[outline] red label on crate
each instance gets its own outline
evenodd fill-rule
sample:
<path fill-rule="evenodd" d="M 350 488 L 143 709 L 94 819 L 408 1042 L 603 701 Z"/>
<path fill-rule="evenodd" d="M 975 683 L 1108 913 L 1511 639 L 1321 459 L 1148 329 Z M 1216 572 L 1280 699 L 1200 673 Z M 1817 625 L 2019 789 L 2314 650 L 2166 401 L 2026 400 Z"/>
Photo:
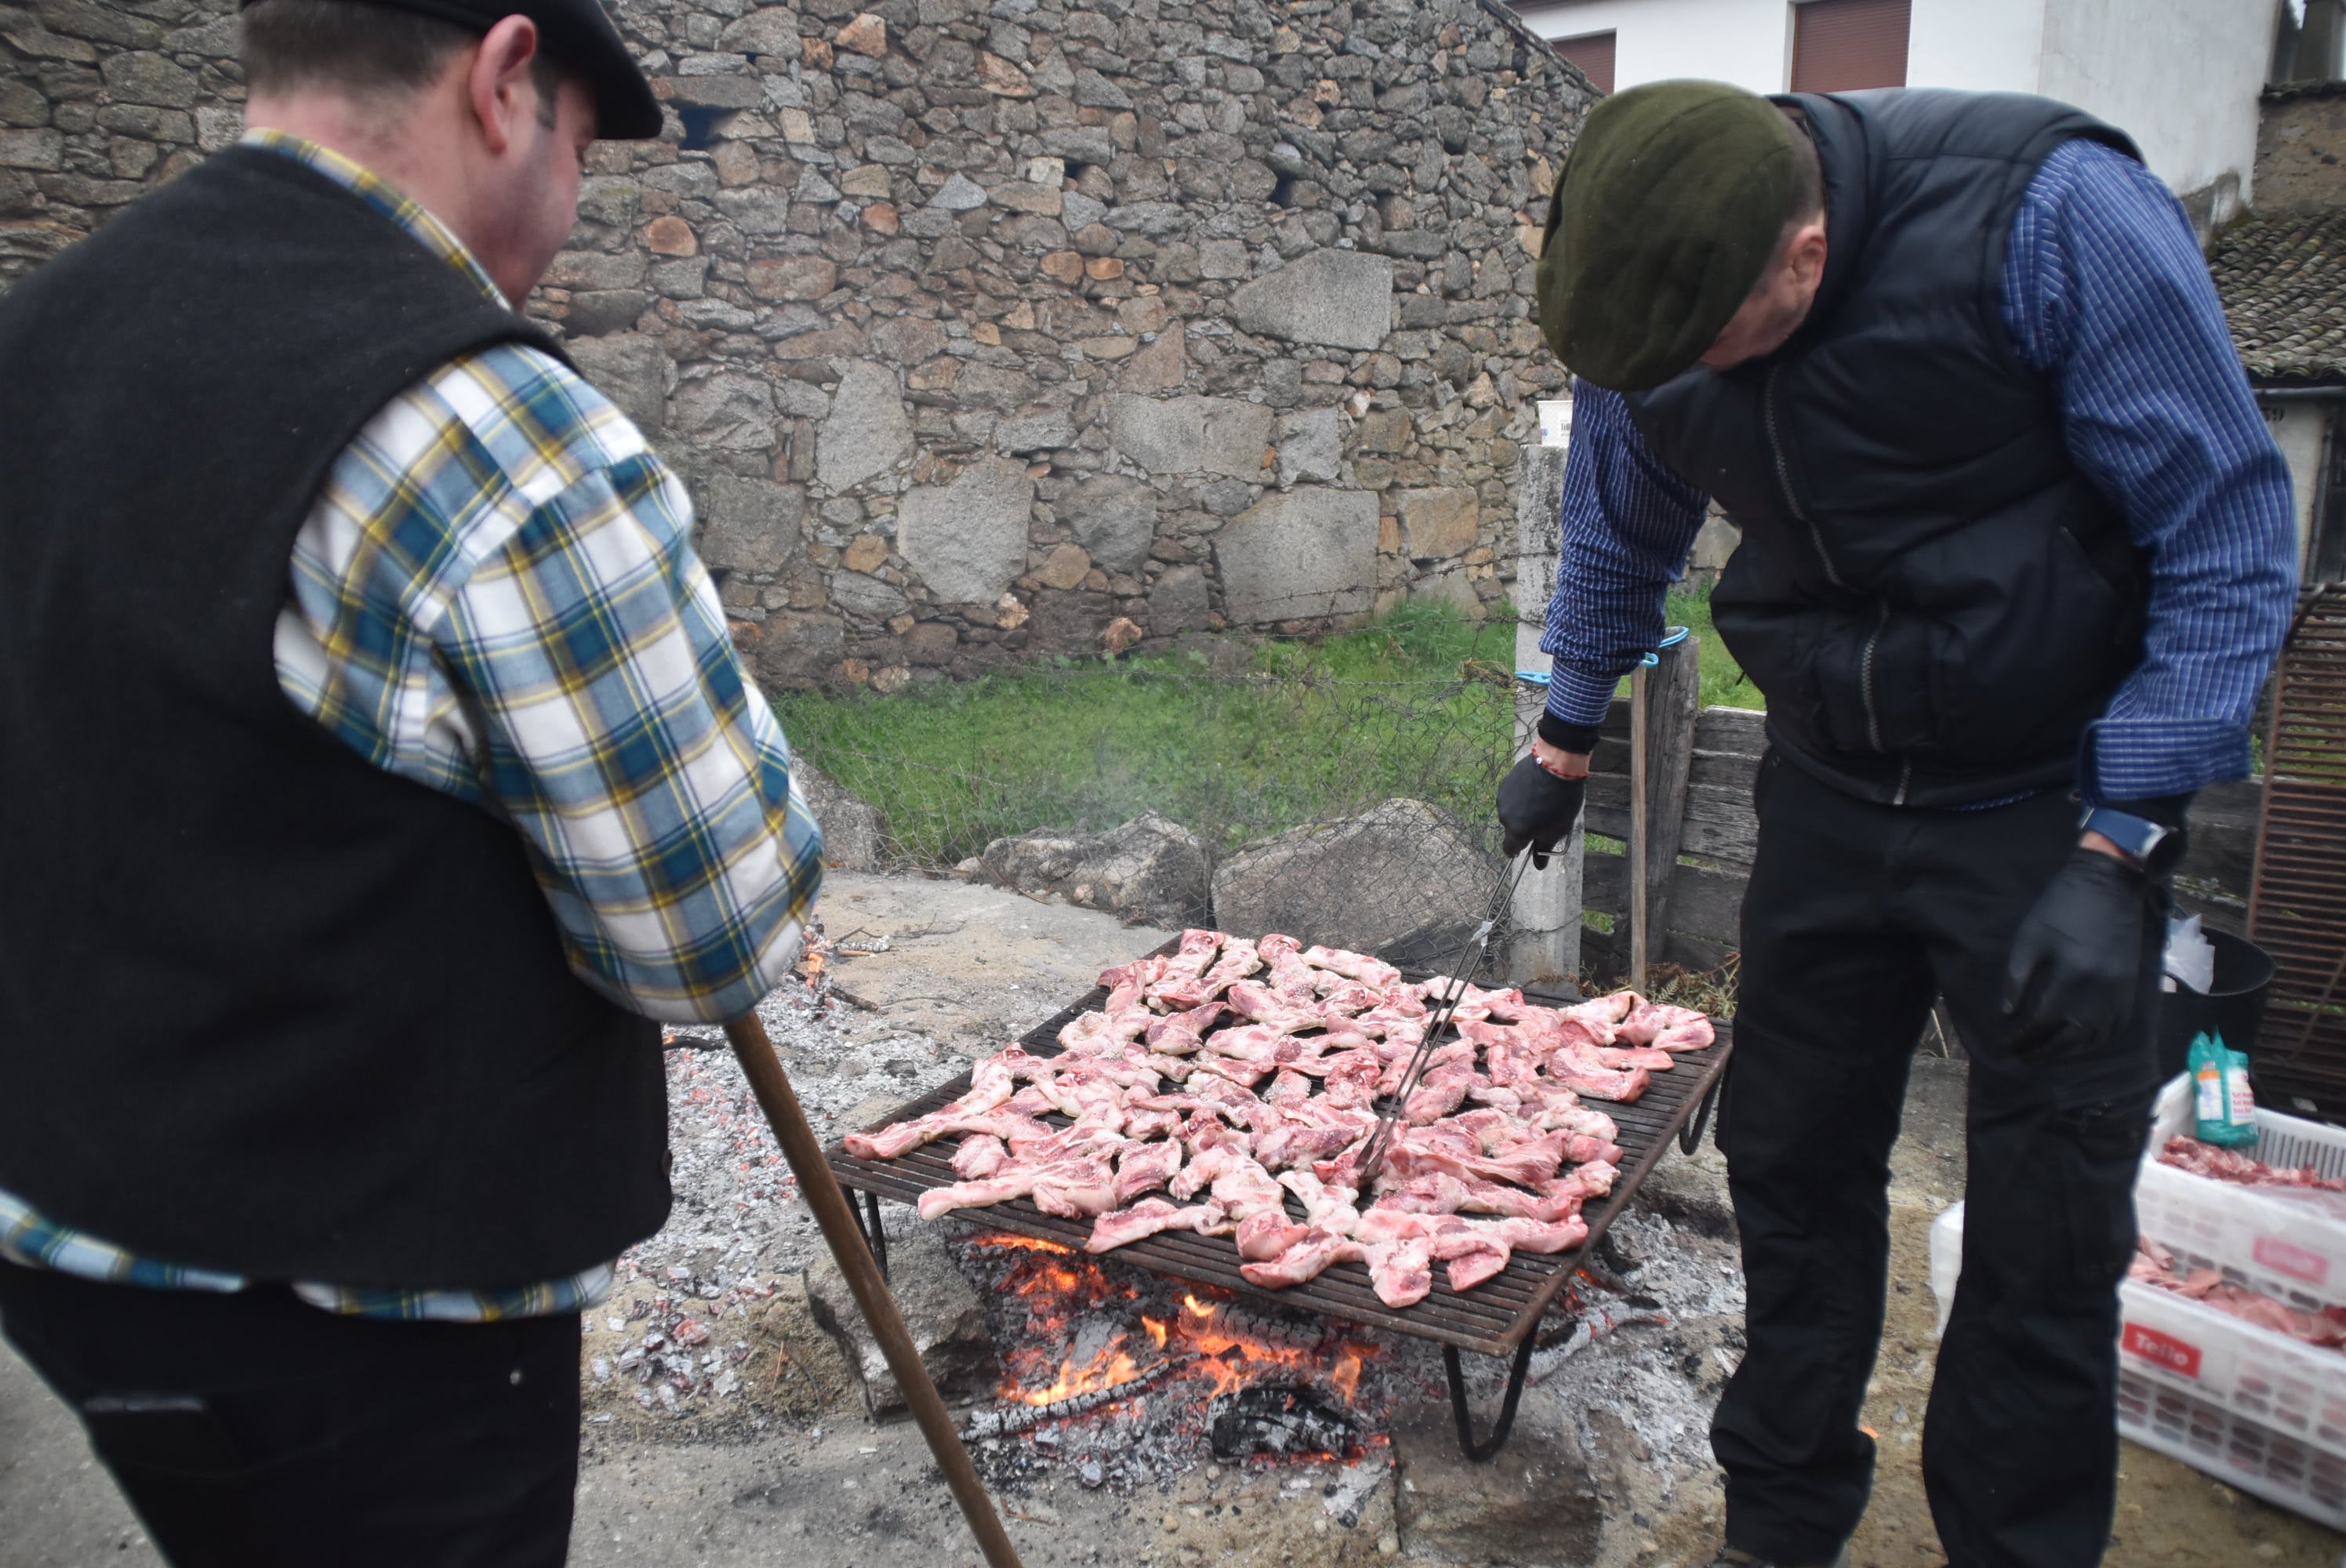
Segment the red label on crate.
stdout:
<path fill-rule="evenodd" d="M 2121 1346 L 2124 1350 L 2183 1376 L 2198 1379 L 2202 1354 L 2198 1348 L 2177 1338 L 2128 1321 L 2122 1327 Z"/>
<path fill-rule="evenodd" d="M 2290 1278 L 2317 1285 L 2325 1283 L 2329 1270 L 2329 1259 L 2318 1254 L 2270 1237 L 2259 1236 L 2254 1239 L 2253 1255 L 2258 1262 Z"/>

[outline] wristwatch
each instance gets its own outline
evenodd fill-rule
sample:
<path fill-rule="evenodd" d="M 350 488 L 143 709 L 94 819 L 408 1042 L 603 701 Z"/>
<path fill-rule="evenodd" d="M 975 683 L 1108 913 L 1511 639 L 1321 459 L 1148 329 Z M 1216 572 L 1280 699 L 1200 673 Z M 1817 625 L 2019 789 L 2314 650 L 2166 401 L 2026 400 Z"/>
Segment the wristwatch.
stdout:
<path fill-rule="evenodd" d="M 2164 874 L 2180 856 L 2185 845 L 2185 830 L 2178 827 L 2170 827 L 2106 806 L 2089 807 L 2080 823 L 2080 830 L 2096 832 L 2111 841 L 2135 863 L 2153 874 Z"/>

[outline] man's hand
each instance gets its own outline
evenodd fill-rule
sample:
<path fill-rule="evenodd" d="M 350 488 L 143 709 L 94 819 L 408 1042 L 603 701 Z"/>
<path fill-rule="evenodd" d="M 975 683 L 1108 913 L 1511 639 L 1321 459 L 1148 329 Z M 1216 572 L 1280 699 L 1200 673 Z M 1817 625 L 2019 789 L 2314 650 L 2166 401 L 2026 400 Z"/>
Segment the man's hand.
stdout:
<path fill-rule="evenodd" d="M 2016 932 L 2007 969 L 2004 1011 L 2012 1049 L 2020 1054 L 2064 1054 L 2091 1049 L 2112 1039 L 2135 1004 L 2142 973 L 2144 925 L 2151 905 L 2149 876 L 2106 841 L 2080 843 L 2037 901 Z"/>
<path fill-rule="evenodd" d="M 1568 835 L 1582 809 L 1586 790 L 1586 758 L 1565 754 L 1535 738 L 1533 754 L 1519 760 L 1502 781 L 1497 797 L 1498 813 L 1504 832 L 1503 850 L 1510 861 L 1528 845 L 1535 866 L 1544 870 L 1556 845 Z"/>

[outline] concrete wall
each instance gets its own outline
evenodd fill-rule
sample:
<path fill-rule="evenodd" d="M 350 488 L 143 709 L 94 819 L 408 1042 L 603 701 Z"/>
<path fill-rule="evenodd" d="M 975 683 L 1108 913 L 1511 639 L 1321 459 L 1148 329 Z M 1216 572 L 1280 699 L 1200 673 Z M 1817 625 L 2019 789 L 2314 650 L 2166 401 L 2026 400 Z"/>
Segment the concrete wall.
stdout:
<path fill-rule="evenodd" d="M 2268 425 L 2285 459 L 2291 479 L 2300 565 L 2304 565 L 2312 534 L 2312 510 L 2318 498 L 2330 425 L 2339 405 L 2321 402 L 2268 402 L 2262 406 Z"/>
<path fill-rule="evenodd" d="M 2260 212 L 2346 205 L 2346 81 L 2277 89 L 2266 94 L 2255 164 L 2253 205 Z"/>
<path fill-rule="evenodd" d="M 2202 227 L 2226 222 L 2251 195 L 2260 92 L 2270 60 L 2273 14 L 2264 0 L 2131 0 L 2120 6 L 2105 0 L 2047 0 L 2041 69 L 2035 90 L 2076 104 L 2119 126 L 2138 140 L 2148 166 L 2185 200 Z"/>
<path fill-rule="evenodd" d="M 2124 127 L 2141 142 L 2149 166 L 2189 203 L 2201 223 L 2224 221 L 2245 198 L 2254 160 L 2259 93 L 2270 58 L 2273 15 L 2264 0 L 1912 0 L 1907 80 L 1912 86 L 2036 92 L 2070 101 Z M 1617 31 L 1617 88 L 1678 76 L 1726 80 L 1759 92 L 1782 92 L 1790 82 L 1793 5 L 1785 0 L 1557 0 L 1523 8 L 1525 21 L 1549 38 Z"/>
<path fill-rule="evenodd" d="M 1318 630 L 1415 596 L 1504 614 L 1517 444 L 1535 433 L 1535 399 L 1565 379 L 1531 321 L 1532 268 L 1548 188 L 1588 98 L 1577 77 L 1503 13 L 1471 0 L 617 0 L 617 21 L 673 112 L 662 140 L 594 148 L 576 232 L 530 302 L 688 479 L 736 636 L 770 684 L 869 683 L 884 690 L 1138 635 L 1156 643 L 1228 626 Z M 22 274 L 238 133 L 241 83 L 228 0 L 0 0 L 0 284 Z"/>

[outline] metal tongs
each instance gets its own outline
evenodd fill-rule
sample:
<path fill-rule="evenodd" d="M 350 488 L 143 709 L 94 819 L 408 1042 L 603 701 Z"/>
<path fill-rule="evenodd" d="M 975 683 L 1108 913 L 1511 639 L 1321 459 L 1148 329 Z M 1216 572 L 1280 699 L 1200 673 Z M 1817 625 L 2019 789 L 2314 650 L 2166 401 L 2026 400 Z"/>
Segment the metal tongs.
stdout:
<path fill-rule="evenodd" d="M 1407 1101 L 1418 1087 L 1443 1030 L 1449 1026 L 1473 973 L 1479 969 L 1490 940 L 1531 860 L 1528 847 L 1515 857 L 1512 873 L 1502 877 L 1491 905 L 1444 976 L 1443 993 L 1405 1070 L 1399 1087 L 1389 1102 L 1392 1109 L 1382 1114 L 1361 1158 L 1356 1177 L 1364 1193 L 1389 1154 L 1397 1130 L 1403 1121 Z"/>

